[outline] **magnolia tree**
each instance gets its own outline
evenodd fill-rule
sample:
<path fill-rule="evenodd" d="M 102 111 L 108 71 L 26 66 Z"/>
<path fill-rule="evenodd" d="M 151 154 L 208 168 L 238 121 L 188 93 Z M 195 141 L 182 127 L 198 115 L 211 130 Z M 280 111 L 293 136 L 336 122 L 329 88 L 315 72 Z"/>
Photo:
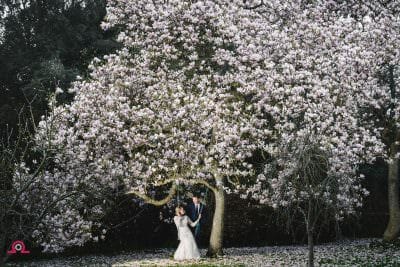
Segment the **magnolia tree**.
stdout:
<path fill-rule="evenodd" d="M 1 166 L 0 191 L 0 266 L 12 255 L 6 254 L 15 240 L 23 240 L 28 247 L 27 250 L 36 246 L 41 246 L 44 252 L 57 252 L 68 246 L 78 246 L 90 240 L 97 240 L 104 237 L 105 233 L 99 224 L 100 217 L 95 213 L 99 207 L 87 193 L 82 188 L 76 187 L 72 189 L 66 181 L 67 177 L 50 172 L 53 161 L 54 148 L 50 142 L 37 143 L 33 133 L 35 126 L 34 120 L 21 115 L 18 129 L 16 129 L 0 141 L 0 162 Z M 47 126 L 41 125 L 41 135 L 50 137 L 53 133 L 52 121 L 49 117 Z M 105 198 L 103 194 L 101 201 Z"/>
<path fill-rule="evenodd" d="M 57 107 L 53 114 L 57 114 L 56 133 L 49 138 L 59 152 L 55 156 L 56 167 L 52 173 L 53 177 L 63 177 L 71 187 L 89 184 L 93 190 L 123 186 L 128 194 L 133 194 L 154 205 L 164 205 L 173 198 L 178 184 L 200 184 L 209 188 L 215 195 L 215 208 L 208 254 L 212 256 L 222 254 L 222 241 L 225 195 L 225 190 L 231 185 L 236 184 L 232 180 L 252 174 L 252 166 L 246 162 L 270 131 L 264 126 L 265 118 L 256 112 L 256 107 L 251 100 L 256 88 L 254 78 L 261 74 L 259 70 L 252 72 L 263 61 L 254 43 L 260 40 L 253 38 L 260 31 L 265 33 L 262 15 L 243 6 L 243 1 L 111 1 L 108 4 L 104 28 L 116 26 L 123 28 L 117 39 L 125 46 L 120 52 L 93 61 L 90 80 L 76 82 L 70 90 L 75 96 L 72 104 Z M 48 142 L 49 137 L 38 132 L 38 142 Z M 169 194 L 160 199 L 160 194 L 167 189 Z M 47 122 L 43 121 L 40 126 L 46 126 Z"/>
<path fill-rule="evenodd" d="M 263 150 L 266 160 L 263 170 L 257 177 L 255 184 L 248 189 L 247 193 L 262 203 L 289 211 L 299 212 L 303 217 L 308 235 L 309 251 L 309 265 L 313 266 L 313 247 L 316 224 L 323 215 L 338 220 L 342 219 L 345 215 L 354 214 L 362 204 L 362 198 L 369 193 L 361 185 L 362 175 L 358 173 L 357 166 L 363 162 L 372 162 L 376 156 L 382 154 L 384 146 L 380 140 L 379 129 L 370 128 L 371 124 L 365 125 L 361 115 L 366 102 L 372 103 L 373 99 L 368 95 L 379 90 L 379 80 L 377 75 L 382 59 L 377 52 L 384 29 L 375 18 L 366 15 L 358 20 L 317 3 L 302 6 L 300 1 L 286 2 L 284 8 L 271 8 L 274 4 L 261 2 L 253 8 L 268 18 L 277 18 L 273 23 L 281 25 L 263 36 L 259 49 L 265 56 L 265 63 L 274 66 L 269 69 L 263 67 L 263 75 L 257 82 L 258 91 L 252 101 L 257 101 L 258 111 L 266 117 L 270 134 L 266 145 Z"/>
<path fill-rule="evenodd" d="M 367 16 L 369 17 L 369 24 L 363 23 L 369 29 L 369 33 L 374 32 L 380 33 L 372 38 L 368 48 L 374 51 L 376 58 L 375 67 L 377 67 L 377 75 L 378 79 L 377 86 L 371 89 L 365 88 L 364 96 L 360 101 L 364 107 L 362 119 L 373 127 L 379 129 L 381 133 L 381 139 L 385 146 L 383 157 L 388 161 L 388 189 L 389 221 L 386 229 L 384 233 L 384 240 L 389 241 L 395 240 L 398 236 L 400 232 L 399 179 L 398 171 L 399 151 L 399 108 L 400 108 L 398 99 L 400 91 L 398 86 L 399 72 L 398 68 L 400 55 L 399 50 L 399 45 L 400 37 L 399 26 L 400 2 L 396 0 L 393 1 L 361 1 L 363 2 L 350 1 L 341 3 L 329 4 L 326 8 L 334 9 L 343 14 L 352 17 L 358 21 Z"/>
<path fill-rule="evenodd" d="M 382 138 L 387 147 L 385 155 L 388 160 L 388 197 L 389 221 L 383 236 L 385 241 L 391 241 L 396 240 L 400 232 L 400 217 L 399 194 L 399 185 L 400 187 L 398 168 L 399 170 L 399 158 L 400 154 L 399 143 L 400 139 L 399 126 L 399 106 L 398 99 L 400 91 L 398 86 L 399 68 L 397 63 L 396 65 L 392 64 L 388 64 L 382 73 L 386 79 L 383 83 L 380 91 L 375 93 L 380 106 L 375 106 L 373 117 L 378 119 L 375 121 L 378 126 L 380 126 L 383 132 Z"/>

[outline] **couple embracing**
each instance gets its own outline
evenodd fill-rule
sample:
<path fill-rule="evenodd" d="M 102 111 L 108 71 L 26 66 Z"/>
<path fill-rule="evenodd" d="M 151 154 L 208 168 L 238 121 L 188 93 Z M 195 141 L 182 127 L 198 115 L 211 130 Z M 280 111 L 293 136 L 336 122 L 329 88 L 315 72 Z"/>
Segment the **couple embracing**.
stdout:
<path fill-rule="evenodd" d="M 174 255 L 174 260 L 179 260 L 200 259 L 200 253 L 198 247 L 198 243 L 200 238 L 201 230 L 201 226 L 205 216 L 205 205 L 201 203 L 199 195 L 195 195 L 191 198 L 193 202 L 188 205 L 188 216 L 185 210 L 182 206 L 177 206 L 175 210 L 176 214 L 174 220 L 178 233 L 178 240 L 180 240 L 179 245 Z M 194 237 L 191 230 L 189 227 L 190 226 L 194 228 Z"/>

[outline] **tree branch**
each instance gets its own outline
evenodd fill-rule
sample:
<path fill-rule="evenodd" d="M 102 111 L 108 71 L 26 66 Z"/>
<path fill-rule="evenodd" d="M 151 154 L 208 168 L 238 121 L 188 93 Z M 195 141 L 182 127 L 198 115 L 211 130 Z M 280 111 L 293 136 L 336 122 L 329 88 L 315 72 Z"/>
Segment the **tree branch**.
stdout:
<path fill-rule="evenodd" d="M 218 189 L 210 184 L 206 181 L 201 179 L 191 179 L 193 180 L 189 180 L 188 183 L 193 184 L 200 184 L 204 185 L 211 190 L 216 194 L 218 191 Z"/>
<path fill-rule="evenodd" d="M 169 191 L 169 193 L 164 199 L 158 200 L 155 199 L 146 195 L 135 190 L 131 190 L 126 193 L 127 194 L 132 194 L 144 200 L 146 203 L 151 204 L 157 206 L 161 206 L 167 204 L 174 196 L 176 194 L 177 188 L 176 178 L 171 178 L 166 180 L 159 183 L 155 184 L 155 186 L 160 186 L 165 185 L 171 183 L 173 183 Z M 205 186 L 211 190 L 216 194 L 218 193 L 218 189 L 206 181 L 202 179 L 188 179 L 190 180 L 185 180 L 184 183 L 191 184 L 201 184 Z"/>
<path fill-rule="evenodd" d="M 243 7 L 246 9 L 252 10 L 250 9 L 256 9 L 260 7 L 265 5 L 264 0 L 261 0 L 260 3 L 253 6 L 247 6 L 246 4 L 247 0 L 244 0 L 243 2 L 245 6 Z"/>
<path fill-rule="evenodd" d="M 175 183 L 173 183 L 169 191 L 169 193 L 164 199 L 158 200 L 152 198 L 135 190 L 131 190 L 126 193 L 127 194 L 133 194 L 142 199 L 147 203 L 150 204 L 157 206 L 161 206 L 167 204 L 173 198 L 176 193 L 177 189 L 177 184 Z"/>

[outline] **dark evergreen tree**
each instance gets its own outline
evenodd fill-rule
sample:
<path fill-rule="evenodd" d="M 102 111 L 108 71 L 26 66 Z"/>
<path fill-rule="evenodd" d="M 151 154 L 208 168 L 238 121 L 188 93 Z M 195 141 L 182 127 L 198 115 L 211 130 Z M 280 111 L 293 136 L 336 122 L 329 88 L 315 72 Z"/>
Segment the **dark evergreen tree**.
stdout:
<path fill-rule="evenodd" d="M 57 86 L 65 90 L 71 82 L 75 80 L 77 75 L 85 76 L 87 66 L 93 57 L 109 53 L 118 48 L 118 43 L 113 40 L 114 31 L 104 32 L 99 26 L 105 14 L 105 0 L 82 0 L 78 1 L 58 0 L 35 0 L 31 1 L 21 0 L 4 0 L 0 6 L 0 11 L 2 34 L 0 41 L 0 128 L 5 129 L 8 124 L 12 129 L 16 126 L 18 110 L 30 103 L 35 117 L 42 115 L 47 107 L 47 97 Z M 66 93 L 59 96 L 61 101 L 67 101 L 72 97 Z"/>

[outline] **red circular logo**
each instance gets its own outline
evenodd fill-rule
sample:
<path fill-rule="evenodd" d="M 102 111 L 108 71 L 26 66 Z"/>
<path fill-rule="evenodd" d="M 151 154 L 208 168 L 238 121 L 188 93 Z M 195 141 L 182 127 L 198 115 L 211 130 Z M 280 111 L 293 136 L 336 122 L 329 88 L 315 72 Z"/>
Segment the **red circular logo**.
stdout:
<path fill-rule="evenodd" d="M 28 254 L 31 252 L 27 250 L 26 249 L 24 242 L 20 240 L 17 240 L 12 243 L 11 250 L 7 251 L 7 254 L 16 254 L 18 252 L 22 254 Z"/>

